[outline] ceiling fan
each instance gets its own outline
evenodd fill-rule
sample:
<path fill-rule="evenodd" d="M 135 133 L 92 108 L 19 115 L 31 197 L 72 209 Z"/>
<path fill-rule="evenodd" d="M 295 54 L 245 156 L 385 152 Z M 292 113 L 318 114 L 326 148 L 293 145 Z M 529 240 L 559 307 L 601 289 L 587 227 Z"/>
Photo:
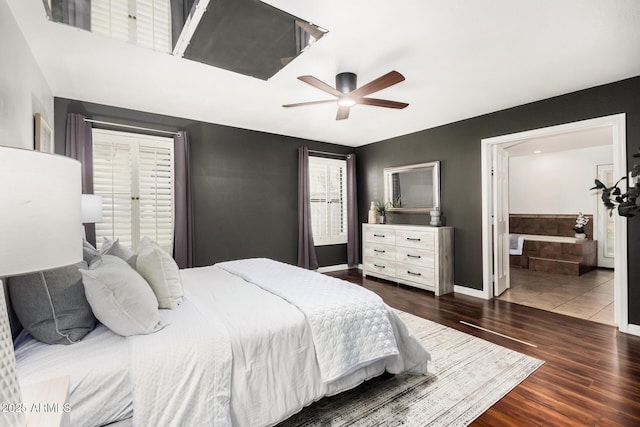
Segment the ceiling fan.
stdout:
<path fill-rule="evenodd" d="M 336 120 L 343 120 L 349 118 L 350 108 L 357 104 L 399 109 L 407 107 L 410 104 L 396 101 L 365 97 L 368 95 L 396 84 L 405 80 L 404 76 L 396 71 L 392 71 L 358 88 L 357 88 L 357 78 L 356 74 L 348 72 L 340 73 L 336 75 L 336 89 L 320 80 L 310 75 L 300 76 L 298 79 L 338 98 L 337 100 L 338 108 Z M 293 107 L 337 102 L 335 99 L 289 104 L 283 105 L 283 107 Z"/>

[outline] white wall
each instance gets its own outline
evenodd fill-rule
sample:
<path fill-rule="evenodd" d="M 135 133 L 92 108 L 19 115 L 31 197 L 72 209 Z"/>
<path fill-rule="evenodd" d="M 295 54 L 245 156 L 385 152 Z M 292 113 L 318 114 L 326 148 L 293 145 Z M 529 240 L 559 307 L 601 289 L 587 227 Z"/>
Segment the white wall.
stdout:
<path fill-rule="evenodd" d="M 593 186 L 596 175 L 596 165 L 613 163 L 613 147 L 609 145 L 551 153 L 509 158 L 509 213 L 514 214 L 575 214 L 579 212 L 594 214 L 596 203 L 595 192 L 588 190 Z"/>
<path fill-rule="evenodd" d="M 54 111 L 52 93 L 24 37 L 15 20 L 6 0 L 0 0 L 0 145 L 10 146 L 33 149 L 34 143 L 34 113 L 40 113 L 50 125 L 53 125 Z"/>

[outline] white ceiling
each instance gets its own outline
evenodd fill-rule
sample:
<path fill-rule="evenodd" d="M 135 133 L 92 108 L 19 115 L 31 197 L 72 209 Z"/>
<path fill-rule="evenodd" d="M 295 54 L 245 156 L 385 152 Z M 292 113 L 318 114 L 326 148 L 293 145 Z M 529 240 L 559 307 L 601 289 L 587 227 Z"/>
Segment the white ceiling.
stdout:
<path fill-rule="evenodd" d="M 41 0 L 7 0 L 55 96 L 346 145 L 358 146 L 554 96 L 640 75 L 640 0 L 407 0 L 396 2 L 385 0 L 270 0 L 266 2 L 329 30 L 329 34 L 266 82 L 261 80 L 155 52 L 47 21 Z M 347 121 L 335 121 L 336 107 L 332 104 L 285 109 L 282 104 L 330 98 L 322 92 L 295 79 L 300 75 L 311 74 L 333 86 L 336 72 L 357 72 L 360 86 L 393 69 L 401 72 L 407 80 L 374 95 L 411 104 L 404 111 L 356 105 Z"/>
<path fill-rule="evenodd" d="M 506 148 L 510 157 L 525 156 L 542 153 L 551 153 L 555 152 L 573 150 L 613 144 L 613 136 L 611 126 L 605 126 L 603 127 L 590 129 L 564 133 L 519 141 Z"/>

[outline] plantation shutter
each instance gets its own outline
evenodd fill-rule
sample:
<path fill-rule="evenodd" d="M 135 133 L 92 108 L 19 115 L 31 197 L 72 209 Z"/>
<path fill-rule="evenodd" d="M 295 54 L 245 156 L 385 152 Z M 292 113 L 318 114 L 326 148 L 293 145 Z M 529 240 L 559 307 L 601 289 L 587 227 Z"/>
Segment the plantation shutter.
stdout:
<path fill-rule="evenodd" d="M 131 144 L 126 141 L 118 141 L 116 136 L 94 130 L 93 138 L 94 194 L 102 196 L 103 220 L 95 224 L 96 232 L 96 242 L 99 246 L 105 236 L 110 239 L 120 238 L 120 243 L 128 247 L 133 247 L 133 206 L 132 157 Z"/>
<path fill-rule="evenodd" d="M 97 33 L 104 35 L 117 40 L 126 41 L 130 41 L 129 20 L 129 0 L 93 0 L 91 3 L 91 31 Z"/>
<path fill-rule="evenodd" d="M 120 239 L 120 243 L 135 250 L 141 238 L 146 236 L 155 241 L 168 252 L 172 252 L 173 245 L 174 217 L 173 203 L 174 197 L 174 178 L 173 139 L 98 129 L 93 128 L 94 179 L 94 193 L 103 197 L 103 221 L 96 224 L 96 235 L 98 244 L 105 237 L 109 239 Z"/>
<path fill-rule="evenodd" d="M 342 160 L 331 159 L 316 157 L 310 157 L 309 162 L 311 213 L 313 235 L 315 245 L 346 243 L 347 228 L 346 207 L 346 162 Z"/>
<path fill-rule="evenodd" d="M 174 195 L 173 181 L 174 177 L 173 140 L 169 144 L 146 140 L 141 140 L 139 144 L 138 158 L 139 178 L 139 229 L 140 237 L 148 236 L 155 241 L 169 253 L 172 253 L 174 226 L 174 211 L 173 207 Z"/>
<path fill-rule="evenodd" d="M 93 0 L 91 4 L 91 32 L 102 34 L 114 39 L 132 43 L 158 51 L 165 52 L 171 52 L 171 31 L 170 0 Z"/>
<path fill-rule="evenodd" d="M 148 0 L 142 1 L 138 0 L 136 13 L 137 33 L 137 39 L 136 44 L 158 51 L 166 52 L 170 52 L 172 47 L 171 36 L 170 5 L 168 0 Z"/>

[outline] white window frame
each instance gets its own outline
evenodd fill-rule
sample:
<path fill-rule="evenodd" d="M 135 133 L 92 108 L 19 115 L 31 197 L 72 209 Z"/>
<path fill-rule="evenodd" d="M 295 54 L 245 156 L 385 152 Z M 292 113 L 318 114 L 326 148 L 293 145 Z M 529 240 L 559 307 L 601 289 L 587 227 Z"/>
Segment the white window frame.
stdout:
<path fill-rule="evenodd" d="M 99 144 L 105 147 L 110 143 L 129 147 L 129 176 L 123 179 L 130 182 L 130 235 L 118 236 L 115 231 L 108 233 L 98 231 L 107 224 L 96 225 L 97 244 L 101 244 L 102 236 L 111 239 L 121 239 L 135 251 L 142 237 L 149 234 L 142 230 L 143 218 L 141 214 L 141 204 L 148 206 L 149 200 L 157 208 L 160 203 L 157 197 L 166 203 L 167 197 L 166 191 L 170 192 L 170 212 L 164 211 L 164 216 L 160 222 L 156 216 L 156 235 L 148 235 L 151 239 L 155 241 L 166 251 L 171 254 L 173 250 L 174 241 L 175 211 L 175 172 L 173 139 L 142 134 L 93 128 L 94 152 Z M 165 180 L 159 183 L 164 186 L 165 194 L 158 197 L 158 183 L 152 186 L 157 198 L 144 198 L 142 181 L 147 181 L 151 178 L 156 178 L 164 172 L 158 170 L 170 168 L 170 188 L 167 189 Z M 154 151 L 154 146 L 165 152 L 169 151 L 168 160 L 166 154 L 162 156 L 163 163 L 154 168 L 155 176 L 150 175 L 141 177 L 142 157 L 148 156 L 149 150 Z M 112 213 L 120 210 L 108 205 L 113 198 L 115 193 L 103 193 L 96 174 L 99 170 L 94 156 L 94 194 L 103 196 L 103 211 Z M 158 223 L 163 221 L 165 225 L 158 232 Z M 126 219 L 126 215 L 119 219 L 122 225 Z M 112 220 L 111 225 L 112 230 L 118 228 Z M 158 240 L 158 235 L 167 236 Z M 102 218 L 105 223 L 109 216 Z M 118 177 L 113 176 L 112 181 Z M 157 210 L 156 215 L 162 211 Z"/>
<path fill-rule="evenodd" d="M 324 168 L 326 178 L 324 198 L 318 201 L 311 200 L 311 204 L 312 228 L 315 246 L 320 246 L 342 244 L 347 244 L 347 207 L 346 160 L 320 157 L 316 156 L 309 156 L 309 160 L 310 186 L 314 185 L 312 173 L 314 168 Z M 330 208 L 326 208 L 324 221 L 327 225 L 326 229 L 329 233 L 322 233 L 313 227 L 314 219 L 314 203 L 324 203 L 331 204 L 336 201 L 330 198 L 330 190 L 332 186 L 330 181 L 332 178 L 331 170 L 337 167 L 342 169 L 342 174 L 343 178 L 341 183 L 336 183 L 340 188 L 342 207 L 342 211 L 340 216 L 342 220 L 342 231 L 338 233 L 332 233 L 333 225 L 333 220 Z M 313 187 L 310 187 L 310 193 L 314 194 Z"/>

